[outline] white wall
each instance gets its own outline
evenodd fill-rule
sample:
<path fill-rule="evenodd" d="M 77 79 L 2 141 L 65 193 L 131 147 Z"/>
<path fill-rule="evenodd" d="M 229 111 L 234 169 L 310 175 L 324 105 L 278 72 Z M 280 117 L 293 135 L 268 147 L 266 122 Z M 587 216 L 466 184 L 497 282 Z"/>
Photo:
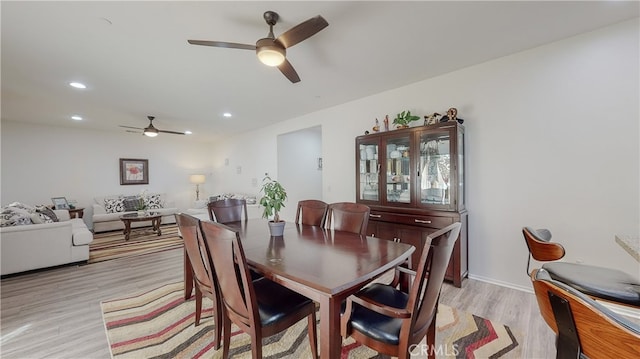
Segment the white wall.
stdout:
<path fill-rule="evenodd" d="M 639 153 L 639 26 L 637 19 L 627 22 L 464 69 L 438 77 L 286 121 L 242 135 L 216 145 L 213 151 L 216 186 L 233 189 L 251 189 L 250 179 L 268 172 L 277 178 L 276 139 L 279 134 L 318 125 L 322 126 L 324 168 L 323 173 L 323 200 L 330 202 L 355 200 L 355 169 L 354 138 L 373 126 L 375 120 L 408 109 L 417 114 L 445 113 L 448 107 L 456 107 L 460 118 L 466 119 L 467 203 L 469 214 L 469 274 L 476 278 L 524 288 L 531 288 L 525 272 L 527 251 L 521 232 L 523 226 L 551 228 L 555 240 L 562 242 L 567 250 L 566 259 L 617 268 L 640 276 L 639 265 L 613 241 L 616 233 L 636 234 L 640 232 Z M 243 175 L 234 174 L 235 164 L 243 164 Z M 232 166 L 224 166 L 224 158 L 229 158 Z"/>
<path fill-rule="evenodd" d="M 16 201 L 31 204 L 51 204 L 51 197 L 63 196 L 70 200 L 78 200 L 78 206 L 85 207 L 84 219 L 91 227 L 93 197 L 118 194 L 137 194 L 146 189 L 150 192 L 166 193 L 168 199 L 181 209 L 190 208 L 195 198 L 195 185 L 189 184 L 189 174 L 207 173 L 207 183 L 201 186 L 200 196 L 207 196 L 213 186 L 211 179 L 212 170 L 208 144 L 195 143 L 170 135 L 154 138 L 126 133 L 108 133 L 78 129 L 18 123 L 9 121 L 1 121 L 1 205 Z M 149 185 L 120 185 L 119 168 L 119 158 L 137 158 L 149 160 Z"/>

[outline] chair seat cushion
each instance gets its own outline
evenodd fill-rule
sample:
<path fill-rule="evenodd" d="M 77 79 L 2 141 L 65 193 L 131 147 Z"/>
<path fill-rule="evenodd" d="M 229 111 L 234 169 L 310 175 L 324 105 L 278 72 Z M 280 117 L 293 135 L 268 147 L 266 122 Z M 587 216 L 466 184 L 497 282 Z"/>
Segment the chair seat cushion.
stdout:
<path fill-rule="evenodd" d="M 394 345 L 399 345 L 399 336 L 402 323 L 401 319 L 389 317 L 372 311 L 354 303 L 353 310 L 351 317 L 351 324 L 353 329 L 358 331 L 375 340 Z M 376 283 L 358 292 L 357 296 L 369 298 L 379 303 L 396 308 L 405 308 L 408 301 L 408 294 L 387 285 Z"/>
<path fill-rule="evenodd" d="M 310 304 L 313 302 L 308 298 L 290 290 L 272 281 L 265 278 L 259 278 L 253 282 L 254 289 L 259 309 L 259 313 L 262 325 L 264 327 L 274 324 Z"/>
<path fill-rule="evenodd" d="M 547 263 L 542 266 L 549 274 L 553 279 L 566 284 L 577 290 L 590 296 L 616 302 L 640 307 L 640 281 L 627 273 L 614 269 L 580 264 L 561 262 L 554 262 L 552 263 Z"/>

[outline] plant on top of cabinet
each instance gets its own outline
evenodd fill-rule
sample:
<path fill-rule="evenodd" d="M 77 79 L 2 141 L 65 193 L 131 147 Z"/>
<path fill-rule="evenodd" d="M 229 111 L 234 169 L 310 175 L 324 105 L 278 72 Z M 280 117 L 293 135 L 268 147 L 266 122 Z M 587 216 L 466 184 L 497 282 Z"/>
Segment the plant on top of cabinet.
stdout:
<path fill-rule="evenodd" d="M 415 115 L 411 115 L 411 113 L 408 109 L 407 111 L 402 111 L 401 113 L 397 114 L 395 119 L 393 120 L 393 124 L 397 124 L 397 128 L 408 128 L 410 123 L 414 121 L 416 121 L 420 119 L 420 117 Z"/>

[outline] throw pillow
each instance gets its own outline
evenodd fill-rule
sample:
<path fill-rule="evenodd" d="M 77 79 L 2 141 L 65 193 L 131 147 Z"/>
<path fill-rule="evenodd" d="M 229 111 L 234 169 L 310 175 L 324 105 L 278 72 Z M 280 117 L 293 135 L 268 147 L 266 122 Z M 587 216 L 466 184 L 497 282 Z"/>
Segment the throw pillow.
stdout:
<path fill-rule="evenodd" d="M 124 199 L 122 198 L 105 198 L 104 203 L 104 205 L 106 213 L 112 213 L 123 212 L 124 210 Z"/>
<path fill-rule="evenodd" d="M 128 212 L 131 211 L 135 211 L 139 209 L 144 203 L 142 198 L 135 196 L 128 196 L 123 199 L 124 210 Z"/>
<path fill-rule="evenodd" d="M 36 211 L 38 214 L 41 219 L 42 217 L 43 223 L 47 223 L 58 222 L 59 220 L 57 216 L 53 210 L 47 206 L 41 205 L 40 206 L 36 206 Z"/>
<path fill-rule="evenodd" d="M 144 197 L 144 201 L 147 208 L 150 209 L 156 209 L 163 208 L 163 203 L 161 199 L 161 195 L 159 194 L 152 194 Z"/>

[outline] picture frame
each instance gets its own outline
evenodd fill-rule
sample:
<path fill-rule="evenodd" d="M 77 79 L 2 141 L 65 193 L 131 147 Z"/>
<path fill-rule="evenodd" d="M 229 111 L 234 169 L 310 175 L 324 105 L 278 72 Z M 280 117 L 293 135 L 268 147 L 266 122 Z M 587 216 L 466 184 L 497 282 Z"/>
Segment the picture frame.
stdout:
<path fill-rule="evenodd" d="M 54 207 L 54 209 L 59 210 L 65 210 L 63 209 L 69 210 L 70 208 L 68 202 L 65 197 L 54 197 L 50 199 L 52 200 Z"/>
<path fill-rule="evenodd" d="M 132 185 L 149 184 L 149 176 L 148 159 L 136 159 L 120 158 L 119 161 L 120 181 L 120 185 Z"/>

